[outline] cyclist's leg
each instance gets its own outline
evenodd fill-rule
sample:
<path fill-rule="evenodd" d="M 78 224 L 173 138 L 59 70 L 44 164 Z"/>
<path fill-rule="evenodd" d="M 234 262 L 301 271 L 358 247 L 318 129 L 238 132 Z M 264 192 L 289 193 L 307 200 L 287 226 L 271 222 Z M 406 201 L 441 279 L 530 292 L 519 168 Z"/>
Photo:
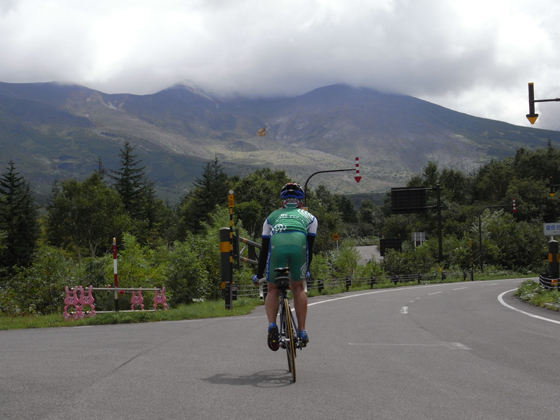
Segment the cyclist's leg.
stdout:
<path fill-rule="evenodd" d="M 296 313 L 296 317 L 298 322 L 298 327 L 301 331 L 306 329 L 307 304 L 308 306 L 307 295 L 304 289 L 303 281 L 291 281 L 291 290 L 294 297 L 294 308 Z"/>
<path fill-rule="evenodd" d="M 265 301 L 265 309 L 269 323 L 276 323 L 276 319 L 279 307 L 279 292 L 274 283 L 267 283 L 268 288 L 268 292 Z"/>
<path fill-rule="evenodd" d="M 290 268 L 291 288 L 294 299 L 294 308 L 296 312 L 296 316 L 298 323 L 298 328 L 301 330 L 305 330 L 307 310 L 307 294 L 305 293 L 304 280 L 306 278 L 307 268 L 307 238 L 303 235 L 295 234 L 293 238 L 294 240 L 293 245 L 290 251 Z"/>
<path fill-rule="evenodd" d="M 267 341 L 268 347 L 272 350 L 276 352 L 279 348 L 278 326 L 276 324 L 276 319 L 279 306 L 279 291 L 275 285 L 275 281 L 276 273 L 272 270 L 270 270 L 271 264 L 275 264 L 274 256 L 269 252 L 266 269 L 267 284 L 268 290 L 265 302 L 265 310 L 269 324 L 267 336 Z"/>
<path fill-rule="evenodd" d="M 271 248 L 268 256 L 266 268 L 266 273 L 268 292 L 265 301 L 265 309 L 269 323 L 276 323 L 276 317 L 278 312 L 279 306 L 279 292 L 275 285 L 276 273 L 273 269 L 277 267 L 277 257 L 276 252 L 271 252 L 274 248 L 271 240 Z"/>

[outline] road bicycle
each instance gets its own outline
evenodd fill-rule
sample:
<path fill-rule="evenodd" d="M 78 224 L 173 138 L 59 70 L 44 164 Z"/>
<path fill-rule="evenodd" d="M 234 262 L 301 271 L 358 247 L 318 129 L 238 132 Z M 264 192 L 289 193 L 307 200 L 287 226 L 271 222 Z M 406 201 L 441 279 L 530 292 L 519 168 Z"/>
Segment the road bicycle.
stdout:
<path fill-rule="evenodd" d="M 280 315 L 279 330 L 279 344 L 281 348 L 286 349 L 287 354 L 288 366 L 289 371 L 292 375 L 293 382 L 296 382 L 296 349 L 302 350 L 303 346 L 301 340 L 298 336 L 296 322 L 292 315 L 287 292 L 290 288 L 289 267 L 279 267 L 274 270 L 277 274 L 275 283 L 276 287 L 279 291 L 279 311 Z"/>

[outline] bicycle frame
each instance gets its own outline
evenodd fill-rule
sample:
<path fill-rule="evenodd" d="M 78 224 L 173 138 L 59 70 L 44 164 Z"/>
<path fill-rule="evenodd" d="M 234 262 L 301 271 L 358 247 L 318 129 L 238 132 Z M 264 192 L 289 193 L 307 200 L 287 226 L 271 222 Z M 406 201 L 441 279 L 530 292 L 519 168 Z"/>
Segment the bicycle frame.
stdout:
<path fill-rule="evenodd" d="M 296 321 L 292 315 L 287 292 L 290 287 L 289 271 L 289 267 L 280 267 L 275 269 L 277 273 L 275 285 L 279 292 L 279 322 L 278 326 L 279 336 L 279 346 L 287 351 L 288 367 L 294 382 L 296 381 L 296 368 L 295 364 L 296 354 L 296 349 L 303 349 L 301 339 L 298 337 Z M 263 294 L 262 283 L 261 284 L 260 291 L 261 297 Z"/>

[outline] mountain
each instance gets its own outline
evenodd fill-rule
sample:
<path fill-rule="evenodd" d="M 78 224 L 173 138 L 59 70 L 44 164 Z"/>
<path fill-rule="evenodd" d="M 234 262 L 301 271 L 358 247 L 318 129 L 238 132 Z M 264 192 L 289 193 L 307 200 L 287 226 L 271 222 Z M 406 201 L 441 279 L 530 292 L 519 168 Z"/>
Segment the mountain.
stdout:
<path fill-rule="evenodd" d="M 107 94 L 80 86 L 51 83 L 25 84 L 0 83 L 0 142 L 2 162 L 15 161 L 17 169 L 30 180 L 39 195 L 48 194 L 54 180 L 72 177 L 82 179 L 96 169 L 99 157 L 107 169 L 117 169 L 119 165 L 119 150 L 124 140 L 130 141 L 161 196 L 172 201 L 189 189 L 207 161 L 217 155 L 228 174 L 243 175 L 259 167 L 286 170 L 293 180 L 304 184 L 310 175 L 318 171 L 355 168 L 355 157 L 359 157 L 361 182 L 356 184 L 353 171 L 325 174 L 313 178 L 309 185 L 313 187 L 323 183 L 334 191 L 346 193 L 382 192 L 391 187 L 404 185 L 411 175 L 420 171 L 428 161 L 435 161 L 440 168 L 449 167 L 469 172 L 486 162 L 512 155 L 520 147 L 531 149 L 545 146 L 549 140 L 558 148 L 560 141 L 560 132 L 527 128 L 459 113 L 410 96 L 391 94 L 343 85 L 326 86 L 296 97 L 278 98 L 218 98 L 186 84 L 179 84 L 151 95 Z M 266 128 L 266 136 L 257 136 L 257 130 Z"/>

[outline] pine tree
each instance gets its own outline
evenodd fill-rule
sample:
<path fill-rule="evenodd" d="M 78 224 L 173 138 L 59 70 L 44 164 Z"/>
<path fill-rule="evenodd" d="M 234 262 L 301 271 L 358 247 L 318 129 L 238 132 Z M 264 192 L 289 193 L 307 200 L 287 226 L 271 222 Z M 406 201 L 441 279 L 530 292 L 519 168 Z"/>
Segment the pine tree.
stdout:
<path fill-rule="evenodd" d="M 204 169 L 201 178 L 195 178 L 194 185 L 194 189 L 181 199 L 180 218 L 180 229 L 184 231 L 188 230 L 194 232 L 199 232 L 202 227 L 202 223 L 210 221 L 210 214 L 214 212 L 216 206 L 225 206 L 227 203 L 228 192 L 229 188 L 228 183 L 228 176 L 224 171 L 216 156 L 212 161 L 208 162 Z"/>
<path fill-rule="evenodd" d="M 101 158 L 99 157 L 97 162 L 98 164 L 98 168 L 93 171 L 98 174 L 102 182 L 104 182 L 105 176 L 107 175 L 107 171 L 106 168 L 105 168 Z"/>
<path fill-rule="evenodd" d="M 9 161 L 7 171 L 0 178 L 0 230 L 5 231 L 4 248 L 0 253 L 0 266 L 10 269 L 16 266 L 27 266 L 31 264 L 39 235 L 38 212 L 31 189 L 27 181 L 16 170 L 14 161 Z"/>
<path fill-rule="evenodd" d="M 140 220 L 144 218 L 144 203 L 145 193 L 148 186 L 145 178 L 144 167 L 138 167 L 141 161 L 136 159 L 137 155 L 133 154 L 134 147 L 126 140 L 119 154 L 121 166 L 119 170 L 111 171 L 109 177 L 115 181 L 114 187 L 121 198 L 125 210 L 133 220 Z"/>

